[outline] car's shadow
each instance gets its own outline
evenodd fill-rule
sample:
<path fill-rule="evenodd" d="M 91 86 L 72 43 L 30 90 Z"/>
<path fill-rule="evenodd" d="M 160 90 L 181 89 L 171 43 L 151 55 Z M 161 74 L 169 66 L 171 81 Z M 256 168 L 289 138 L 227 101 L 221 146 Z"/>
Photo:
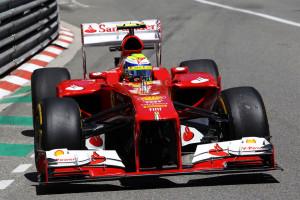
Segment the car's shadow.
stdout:
<path fill-rule="evenodd" d="M 112 185 L 105 182 L 94 183 L 74 184 L 50 184 L 45 186 L 34 184 L 34 187 L 36 187 L 36 194 L 40 195 L 59 194 L 72 193 L 99 192 L 108 191 L 133 190 L 140 190 L 162 188 L 192 187 L 218 186 L 223 185 L 231 185 L 254 184 L 264 184 L 279 183 L 279 181 L 269 174 L 263 173 L 257 173 L 253 174 L 245 174 L 223 175 L 205 178 L 193 179 L 190 180 L 186 183 L 176 183 L 169 180 L 165 178 L 138 178 L 126 179 L 121 181 L 121 185 Z M 29 173 L 24 176 L 32 182 L 37 182 L 36 178 L 36 173 Z"/>

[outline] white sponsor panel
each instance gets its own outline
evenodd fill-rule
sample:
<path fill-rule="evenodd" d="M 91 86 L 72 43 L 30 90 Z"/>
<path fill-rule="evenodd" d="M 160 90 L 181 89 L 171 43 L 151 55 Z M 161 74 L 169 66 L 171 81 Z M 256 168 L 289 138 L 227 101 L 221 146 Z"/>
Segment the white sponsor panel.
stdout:
<path fill-rule="evenodd" d="M 193 159 L 192 163 L 195 163 L 203 161 L 208 159 L 225 157 L 234 156 L 234 155 L 239 156 L 269 154 L 273 153 L 272 152 L 272 146 L 265 138 L 251 137 L 244 137 L 243 139 L 237 140 L 222 142 L 198 145 L 195 153 Z"/>
<path fill-rule="evenodd" d="M 59 149 L 55 149 L 50 151 L 46 151 L 46 157 L 48 161 L 49 168 L 62 167 L 68 167 L 77 166 L 88 165 L 106 166 L 119 167 L 123 168 L 125 167 L 120 158 L 115 150 L 104 150 L 100 149 L 94 150 L 75 150 Z"/>
<path fill-rule="evenodd" d="M 94 149 L 98 150 L 99 149 L 104 149 L 105 145 L 105 134 L 101 134 L 100 136 L 96 136 L 88 138 L 85 140 L 85 144 L 87 148 L 91 150 Z"/>
<path fill-rule="evenodd" d="M 140 29 L 135 29 L 135 35 L 140 38 L 143 42 L 148 43 L 146 42 L 152 43 L 161 41 L 160 30 L 160 21 L 156 19 L 148 19 L 150 20 L 136 21 L 127 21 L 107 22 L 103 22 L 99 24 L 95 23 L 90 23 L 82 24 L 83 41 L 84 45 L 120 45 L 124 37 L 128 34 L 128 30 L 117 30 L 117 25 L 143 23 L 146 25 L 146 28 Z"/>
<path fill-rule="evenodd" d="M 183 125 L 180 126 L 181 132 L 181 138 L 182 146 L 186 146 L 187 145 L 196 143 L 200 143 L 202 138 L 203 138 L 203 134 L 195 128 Z"/>

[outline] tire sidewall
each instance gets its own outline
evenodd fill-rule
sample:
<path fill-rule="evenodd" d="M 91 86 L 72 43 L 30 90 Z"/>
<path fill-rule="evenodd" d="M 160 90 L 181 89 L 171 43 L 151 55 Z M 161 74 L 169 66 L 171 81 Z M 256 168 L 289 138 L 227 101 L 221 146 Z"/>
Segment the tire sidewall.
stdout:
<path fill-rule="evenodd" d="M 227 114 L 229 122 L 224 128 L 227 132 L 225 138 L 231 140 L 240 139 L 243 137 L 260 137 L 269 138 L 270 135 L 269 130 L 269 126 L 266 112 L 264 104 L 261 96 L 255 88 L 249 87 L 236 87 L 238 88 L 233 88 L 222 91 L 221 95 L 218 101 L 219 105 L 222 105 L 225 109 L 224 113 Z M 224 108 L 221 109 L 224 110 Z"/>
<path fill-rule="evenodd" d="M 42 101 L 42 118 L 43 116 L 42 133 L 41 145 L 44 150 L 49 150 L 53 149 L 66 148 L 70 150 L 78 150 L 82 149 L 83 145 L 80 114 L 79 107 L 77 103 L 73 99 L 69 98 L 62 98 L 64 99 L 56 98 L 48 98 Z"/>

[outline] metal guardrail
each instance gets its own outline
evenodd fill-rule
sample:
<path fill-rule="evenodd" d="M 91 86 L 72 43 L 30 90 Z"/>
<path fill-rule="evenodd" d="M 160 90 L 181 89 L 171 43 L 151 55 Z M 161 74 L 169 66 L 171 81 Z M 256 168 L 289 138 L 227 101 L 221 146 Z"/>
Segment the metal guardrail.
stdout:
<path fill-rule="evenodd" d="M 0 0 L 0 74 L 1 74 L 15 67 L 45 47 L 58 36 L 59 19 L 58 14 L 58 6 L 56 0 Z"/>

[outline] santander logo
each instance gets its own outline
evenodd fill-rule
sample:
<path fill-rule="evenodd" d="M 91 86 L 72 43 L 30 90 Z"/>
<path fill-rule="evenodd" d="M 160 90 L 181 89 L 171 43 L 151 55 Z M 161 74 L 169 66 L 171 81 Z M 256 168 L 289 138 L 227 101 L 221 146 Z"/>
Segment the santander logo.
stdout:
<path fill-rule="evenodd" d="M 185 128 L 185 132 L 183 134 L 183 140 L 187 142 L 193 139 L 194 137 L 194 133 L 189 129 L 190 128 L 186 126 Z"/>
<path fill-rule="evenodd" d="M 89 26 L 85 31 L 87 33 L 94 33 L 98 30 L 95 29 L 90 25 Z"/>
<path fill-rule="evenodd" d="M 214 149 L 210 149 L 209 152 L 209 154 L 216 156 L 225 157 L 225 156 L 229 156 L 229 154 L 225 152 L 224 151 L 219 145 L 220 144 L 216 144 L 214 147 Z"/>
<path fill-rule="evenodd" d="M 106 161 L 106 158 L 105 157 L 100 155 L 96 152 L 93 152 L 92 156 L 91 157 L 91 163 L 89 163 L 93 165 L 102 163 Z"/>
<path fill-rule="evenodd" d="M 95 137 L 91 137 L 89 140 L 90 144 L 94 145 L 92 146 L 101 147 L 103 145 L 103 141 L 100 136 L 93 136 Z"/>
<path fill-rule="evenodd" d="M 106 23 L 102 23 L 100 24 L 99 25 L 99 32 L 118 32 L 117 27 L 115 24 Z M 155 24 L 146 24 L 146 28 L 140 28 L 136 30 L 143 31 L 155 30 L 157 29 Z M 123 30 L 118 30 L 121 31 Z"/>

